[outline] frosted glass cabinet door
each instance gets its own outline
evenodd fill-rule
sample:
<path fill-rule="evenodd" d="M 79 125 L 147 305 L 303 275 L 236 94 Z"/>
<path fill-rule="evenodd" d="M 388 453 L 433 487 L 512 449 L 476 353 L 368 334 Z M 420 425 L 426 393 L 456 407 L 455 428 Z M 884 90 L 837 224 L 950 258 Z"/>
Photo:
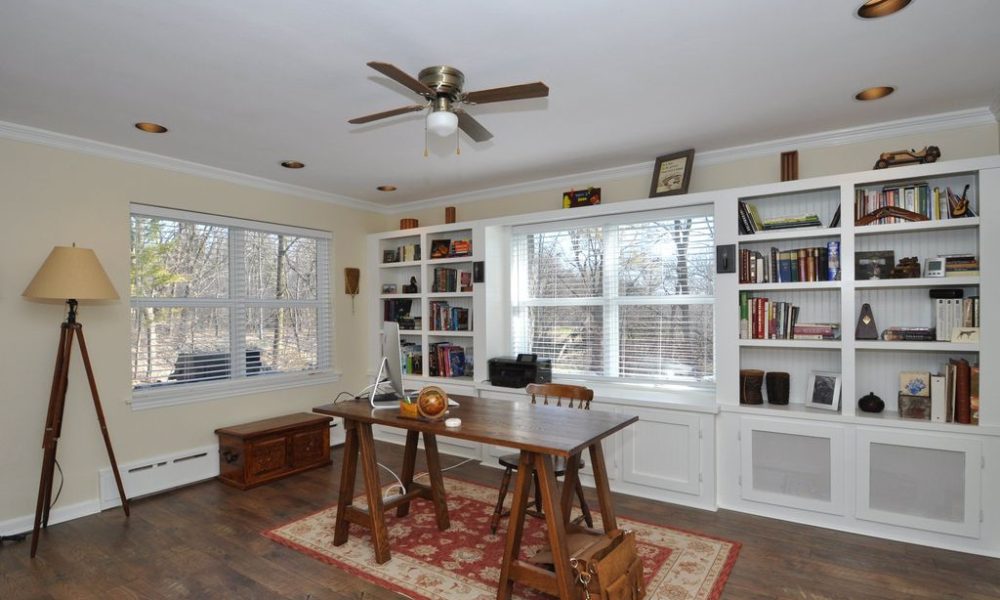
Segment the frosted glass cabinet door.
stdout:
<path fill-rule="evenodd" d="M 933 435 L 859 428 L 857 432 L 858 455 L 857 488 L 857 518 L 919 529 L 976 538 L 980 537 L 980 497 L 982 453 L 981 442 L 974 438 L 961 436 Z"/>
<path fill-rule="evenodd" d="M 743 499 L 796 508 L 840 515 L 844 514 L 845 495 L 844 430 L 840 426 L 811 423 L 773 420 L 744 417 L 741 421 L 740 441 L 741 455 L 741 495 Z"/>

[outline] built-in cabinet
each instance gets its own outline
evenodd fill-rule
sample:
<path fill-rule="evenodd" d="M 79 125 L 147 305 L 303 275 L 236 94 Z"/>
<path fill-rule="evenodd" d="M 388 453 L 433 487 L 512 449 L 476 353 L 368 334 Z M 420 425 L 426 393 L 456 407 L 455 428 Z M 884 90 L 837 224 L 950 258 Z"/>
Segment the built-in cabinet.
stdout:
<path fill-rule="evenodd" d="M 1000 493 L 1000 399 L 996 395 L 1000 375 L 986 367 L 1000 364 L 999 319 L 992 307 L 1000 296 L 1000 209 L 1000 157 L 986 157 L 701 193 L 667 199 L 651 198 L 581 209 L 593 215 L 658 209 L 675 202 L 714 205 L 717 245 L 734 245 L 738 262 L 743 250 L 779 257 L 800 249 L 827 249 L 825 262 L 816 250 L 813 275 L 790 281 L 780 276 L 741 282 L 740 273 L 717 273 L 715 313 L 717 382 L 714 395 L 598 385 L 593 409 L 638 415 L 641 420 L 604 443 L 612 490 L 711 510 L 719 507 L 814 525 L 1000 557 L 1000 511 L 993 501 Z M 479 396 L 497 401 L 526 401 L 523 391 L 489 385 L 486 360 L 509 352 L 509 234 L 511 225 L 564 218 L 564 213 L 551 211 L 500 219 L 379 234 L 369 237 L 372 292 L 379 304 L 371 319 L 373 336 L 380 328 L 385 301 L 398 298 L 381 290 L 383 283 L 402 285 L 415 276 L 420 290 L 411 296 L 422 323 L 402 335 L 420 345 L 425 366 L 429 345 L 441 341 L 466 345 L 473 353 L 473 375 L 460 378 L 429 377 L 425 371 L 406 375 L 406 386 L 443 385 L 450 393 Z M 937 373 L 952 358 L 980 365 L 980 409 L 978 425 L 905 418 L 896 410 L 900 371 Z M 457 262 L 462 269 L 482 260 L 488 277 L 468 294 L 453 299 L 472 310 L 469 333 L 433 331 L 426 320 L 429 302 L 440 298 L 428 287 L 436 263 L 426 254 L 433 239 L 467 235 L 472 239 L 472 255 Z M 961 194 L 965 189 L 976 217 L 859 225 L 855 223 L 854 199 L 889 188 L 916 188 L 922 185 Z M 934 327 L 938 323 L 928 291 L 942 287 L 962 289 L 963 295 L 981 297 L 979 340 L 914 341 L 855 338 L 855 326 L 865 303 L 871 307 L 879 333 L 888 327 Z M 799 323 L 836 324 L 837 335 L 810 339 L 741 335 L 741 299 L 762 298 L 796 307 Z M 789 373 L 788 405 L 763 404 L 740 404 L 740 369 Z M 864 279 L 855 270 L 859 253 L 889 250 L 895 254 L 886 274 L 903 257 L 917 257 L 921 277 Z M 817 214 L 821 226 L 740 234 L 739 203 L 753 204 L 763 220 L 790 215 Z M 821 410 L 807 405 L 809 376 L 817 372 L 838 374 L 842 392 L 835 410 Z M 981 271 L 957 276 L 931 277 L 924 271 L 926 258 L 960 254 L 977 254 Z M 443 451 L 479 459 L 489 466 L 510 449 L 442 442 Z M 421 245 L 421 258 L 405 264 L 384 264 L 386 253 L 406 242 Z M 877 414 L 859 411 L 856 401 L 870 391 L 884 399 L 887 409 Z M 839 258 L 839 271 L 820 277 L 833 247 Z M 397 431 L 384 430 L 379 437 L 402 443 Z"/>

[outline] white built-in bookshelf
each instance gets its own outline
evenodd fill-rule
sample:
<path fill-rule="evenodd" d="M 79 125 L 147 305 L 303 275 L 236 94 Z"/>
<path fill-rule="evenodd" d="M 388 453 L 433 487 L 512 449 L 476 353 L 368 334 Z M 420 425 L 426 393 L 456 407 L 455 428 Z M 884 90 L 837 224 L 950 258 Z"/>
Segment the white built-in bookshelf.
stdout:
<path fill-rule="evenodd" d="M 986 509 L 982 500 L 998 492 L 998 471 L 987 456 L 1000 448 L 1000 401 L 995 394 L 1000 346 L 996 337 L 998 319 L 992 308 L 1000 292 L 996 274 L 994 261 L 1000 250 L 1000 161 L 994 158 L 919 165 L 733 190 L 716 214 L 732 210 L 729 233 L 720 233 L 718 242 L 735 241 L 739 258 L 745 250 L 769 257 L 800 248 L 839 246 L 840 279 L 809 281 L 761 281 L 759 272 L 738 274 L 736 281 L 719 279 L 717 332 L 718 401 L 722 412 L 720 458 L 720 504 L 765 514 L 892 536 L 907 528 L 904 537 L 941 545 L 939 534 L 969 539 L 952 547 L 972 547 L 997 555 L 1000 515 Z M 940 373 L 952 359 L 980 366 L 978 425 L 907 418 L 897 411 L 901 372 Z M 854 213 L 855 197 L 894 188 L 916 188 L 924 183 L 929 191 L 933 218 L 933 189 L 967 195 L 976 217 L 857 224 Z M 888 327 L 932 328 L 939 324 L 931 289 L 961 289 L 963 297 L 980 297 L 979 341 L 856 339 L 855 330 L 864 303 L 870 305 L 879 335 Z M 761 297 L 798 306 L 798 323 L 839 324 L 838 339 L 760 339 L 740 330 L 741 300 Z M 739 375 L 741 368 L 789 373 L 789 405 L 769 405 L 765 386 L 763 404 L 740 404 Z M 748 233 L 740 223 L 740 203 L 752 204 L 762 222 L 787 215 L 816 214 L 822 223 L 817 227 Z M 807 381 L 812 372 L 839 373 L 842 385 L 840 410 L 820 410 L 807 405 Z M 951 255 L 976 255 L 980 271 L 936 277 L 926 274 L 925 259 Z M 874 279 L 865 279 L 854 264 L 860 253 L 893 251 L 893 262 Z M 890 269 L 904 257 L 917 257 L 921 270 L 919 277 L 890 278 Z M 885 411 L 873 414 L 858 409 L 858 400 L 872 391 L 885 402 Z M 838 207 L 842 210 L 840 224 L 830 226 Z M 728 431 L 737 439 L 732 446 L 726 442 Z"/>
<path fill-rule="evenodd" d="M 472 383 L 475 370 L 475 332 L 477 284 L 472 281 L 473 263 L 481 259 L 481 234 L 475 227 L 451 224 L 375 234 L 368 238 L 372 296 L 378 300 L 371 312 L 371 331 L 378 332 L 385 320 L 399 322 L 404 364 L 404 378 L 424 384 L 435 383 Z M 450 358 L 447 370 L 441 361 L 445 356 Z M 460 373 L 455 373 L 451 367 L 462 364 Z M 408 290 L 412 283 L 416 283 L 416 293 Z M 378 343 L 373 343 L 372 351 L 378 353 Z M 453 357 L 461 353 L 461 360 Z"/>

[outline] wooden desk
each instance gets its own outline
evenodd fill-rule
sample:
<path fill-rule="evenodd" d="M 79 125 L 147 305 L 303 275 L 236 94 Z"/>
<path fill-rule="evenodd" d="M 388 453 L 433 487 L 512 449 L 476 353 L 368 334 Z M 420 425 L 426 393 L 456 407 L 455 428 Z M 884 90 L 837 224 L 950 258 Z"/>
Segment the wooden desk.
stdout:
<path fill-rule="evenodd" d="M 347 541 L 349 524 L 354 523 L 371 529 L 377 563 L 391 559 L 384 516 L 385 511 L 396 507 L 398 516 L 406 516 L 413 498 L 424 498 L 433 501 L 439 530 L 447 530 L 450 525 L 436 439 L 438 435 L 515 448 L 521 451 L 497 596 L 499 600 L 509 599 L 515 580 L 565 599 L 577 598 L 579 589 L 573 582 L 567 533 L 581 451 L 589 449 L 604 529 L 609 532 L 617 528 L 601 443 L 602 439 L 638 420 L 637 416 L 623 416 L 600 411 L 584 411 L 519 402 L 511 402 L 452 396 L 462 406 L 450 408 L 449 416 L 463 419 L 459 428 L 446 428 L 443 423 L 401 418 L 395 409 L 372 410 L 366 401 L 351 401 L 315 407 L 314 412 L 343 418 L 346 436 L 334 544 L 341 545 Z M 372 429 L 374 423 L 408 430 L 401 477 L 408 494 L 383 503 L 377 468 Z M 533 473 L 537 473 L 555 567 L 555 573 L 518 560 L 528 499 Z M 422 432 L 431 485 L 427 486 L 413 481 L 418 438 Z M 368 510 L 357 508 L 351 503 L 360 452 Z M 566 457 L 567 466 L 561 492 L 554 476 L 553 456 Z"/>

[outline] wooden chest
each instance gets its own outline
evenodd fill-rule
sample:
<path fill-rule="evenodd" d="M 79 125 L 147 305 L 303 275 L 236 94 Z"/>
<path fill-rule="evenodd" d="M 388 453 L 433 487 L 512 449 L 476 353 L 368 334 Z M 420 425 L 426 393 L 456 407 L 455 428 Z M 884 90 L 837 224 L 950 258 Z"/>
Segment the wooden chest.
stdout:
<path fill-rule="evenodd" d="M 215 432 L 219 437 L 220 480 L 227 484 L 246 489 L 315 467 L 331 464 L 330 453 L 329 432 L 331 416 L 302 413 L 282 416 L 231 427 L 219 428 Z"/>

